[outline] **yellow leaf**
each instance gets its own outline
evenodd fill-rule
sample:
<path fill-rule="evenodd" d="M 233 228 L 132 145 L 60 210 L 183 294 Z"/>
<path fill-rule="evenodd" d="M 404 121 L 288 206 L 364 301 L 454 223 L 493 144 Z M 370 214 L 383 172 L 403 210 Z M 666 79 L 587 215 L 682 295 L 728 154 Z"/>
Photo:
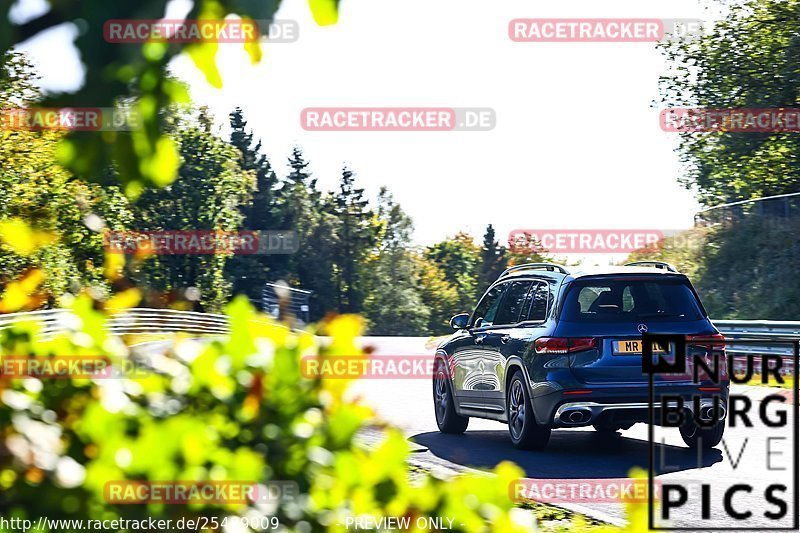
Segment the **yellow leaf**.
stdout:
<path fill-rule="evenodd" d="M 41 270 L 35 269 L 29 272 L 22 278 L 7 285 L 5 293 L 0 304 L 0 311 L 5 313 L 18 311 L 26 306 L 31 299 L 30 296 L 39 286 L 44 281 L 45 275 Z"/>
<path fill-rule="evenodd" d="M 309 5 L 316 23 L 321 26 L 336 24 L 338 20 L 338 0 L 309 0 Z"/>
<path fill-rule="evenodd" d="M 136 306 L 141 300 L 141 294 L 139 290 L 135 288 L 131 288 L 120 292 L 111 297 L 107 302 L 107 308 L 112 311 L 120 311 Z"/>
<path fill-rule="evenodd" d="M 7 219 L 0 222 L 0 239 L 16 253 L 24 256 L 28 256 L 40 247 L 56 241 L 56 236 L 47 232 L 39 231 L 32 228 L 23 220 L 16 218 Z"/>
<path fill-rule="evenodd" d="M 260 62 L 262 55 L 262 51 L 260 43 L 260 34 L 257 30 L 253 35 L 252 39 L 247 39 L 244 44 L 244 49 L 249 56 L 252 64 Z M 250 23 L 257 27 L 257 23 L 251 19 L 242 17 L 242 24 Z"/>
<path fill-rule="evenodd" d="M 208 83 L 213 87 L 219 89 L 223 86 L 221 75 L 216 65 L 215 58 L 219 47 L 218 43 L 211 41 L 205 41 L 187 46 L 185 50 L 196 66 L 205 76 Z"/>
<path fill-rule="evenodd" d="M 123 270 L 125 263 L 125 256 L 120 253 L 106 253 L 104 261 L 104 274 L 106 278 L 113 281 L 121 278 L 123 274 Z"/>
<path fill-rule="evenodd" d="M 327 332 L 334 340 L 334 344 L 347 345 L 351 344 L 353 340 L 363 332 L 364 328 L 364 321 L 362 317 L 352 314 L 344 314 L 336 317 L 331 321 L 327 328 Z M 346 355 L 352 355 L 352 352 Z"/>

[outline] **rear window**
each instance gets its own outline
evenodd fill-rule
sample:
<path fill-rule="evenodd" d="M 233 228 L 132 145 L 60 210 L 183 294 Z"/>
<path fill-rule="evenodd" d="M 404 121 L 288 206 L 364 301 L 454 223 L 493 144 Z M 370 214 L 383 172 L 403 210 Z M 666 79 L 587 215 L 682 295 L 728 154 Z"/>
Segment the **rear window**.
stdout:
<path fill-rule="evenodd" d="M 685 281 L 677 279 L 630 279 L 601 279 L 596 278 L 574 281 L 568 290 L 561 314 L 561 319 L 570 322 L 621 322 L 650 320 L 679 321 L 691 321 L 703 319 L 702 313 L 693 293 Z"/>

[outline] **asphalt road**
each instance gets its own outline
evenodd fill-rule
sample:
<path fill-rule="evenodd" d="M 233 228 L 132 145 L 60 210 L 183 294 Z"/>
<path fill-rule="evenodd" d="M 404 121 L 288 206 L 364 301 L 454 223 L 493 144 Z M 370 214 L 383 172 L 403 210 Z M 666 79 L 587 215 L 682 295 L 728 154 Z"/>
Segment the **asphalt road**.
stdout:
<path fill-rule="evenodd" d="M 400 428 L 413 444 L 412 462 L 430 470 L 452 473 L 490 469 L 502 461 L 513 461 L 524 470 L 526 478 L 536 481 L 540 487 L 547 480 L 563 486 L 578 479 L 604 483 L 626 478 L 633 467 L 647 469 L 649 450 L 647 425 L 638 424 L 614 437 L 602 437 L 592 429 L 555 430 L 546 450 L 538 452 L 519 451 L 511 446 L 505 424 L 472 418 L 466 434 L 457 436 L 440 434 L 435 423 L 430 379 L 360 379 L 350 392 L 375 409 L 380 418 Z M 792 529 L 797 497 L 794 481 L 798 467 L 793 452 L 792 426 L 770 428 L 757 417 L 759 400 L 775 390 L 764 387 L 734 386 L 732 393 L 750 397 L 756 410 L 750 414 L 754 427 L 727 427 L 723 442 L 715 449 L 699 454 L 686 447 L 676 429 L 658 427 L 655 440 L 657 482 L 684 485 L 688 490 L 686 503 L 672 510 L 669 520 L 663 520 L 656 511 L 655 526 L 727 529 L 779 527 Z M 619 525 L 625 522 L 625 505 L 589 498 L 577 499 L 568 497 L 557 504 Z M 375 349 L 375 356 L 432 354 L 422 338 L 363 338 L 363 344 Z M 787 488 L 785 492 L 774 494 L 788 502 L 788 513 L 784 519 L 770 521 L 763 516 L 764 512 L 779 509 L 766 501 L 764 491 L 767 485 L 783 482 Z M 723 508 L 724 493 L 731 485 L 746 484 L 753 486 L 752 492 L 736 492 L 730 500 L 736 511 L 753 511 L 750 519 L 738 520 L 728 515 Z M 709 485 L 710 516 L 705 522 L 701 516 L 701 487 L 704 482 Z M 363 438 L 367 441 L 381 439 L 378 430 L 364 432 Z M 780 406 L 771 406 L 766 413 L 774 416 Z M 784 406 L 791 424 L 793 411 Z"/>

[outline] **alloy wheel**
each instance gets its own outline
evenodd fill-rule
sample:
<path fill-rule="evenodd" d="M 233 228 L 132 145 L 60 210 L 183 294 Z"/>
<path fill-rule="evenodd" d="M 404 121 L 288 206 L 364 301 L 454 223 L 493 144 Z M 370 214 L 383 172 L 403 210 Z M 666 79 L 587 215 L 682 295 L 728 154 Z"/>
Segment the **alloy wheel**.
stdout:
<path fill-rule="evenodd" d="M 440 421 L 444 420 L 447 408 L 447 403 L 448 399 L 447 394 L 447 385 L 444 372 L 440 370 L 436 373 L 435 382 L 435 406 L 437 419 Z"/>
<path fill-rule="evenodd" d="M 509 397 L 509 426 L 512 436 L 516 439 L 520 438 L 524 429 L 525 419 L 525 404 L 524 393 L 520 380 L 513 380 Z"/>

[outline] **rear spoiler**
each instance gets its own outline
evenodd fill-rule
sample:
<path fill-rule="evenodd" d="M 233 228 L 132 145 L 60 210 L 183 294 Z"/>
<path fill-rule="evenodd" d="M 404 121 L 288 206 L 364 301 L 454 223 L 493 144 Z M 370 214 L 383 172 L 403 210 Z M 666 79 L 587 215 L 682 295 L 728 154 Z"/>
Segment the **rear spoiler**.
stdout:
<path fill-rule="evenodd" d="M 677 269 L 669 263 L 657 261 L 634 261 L 636 262 L 627 263 L 623 266 L 632 266 L 651 267 L 666 270 L 675 273 L 679 273 Z"/>

